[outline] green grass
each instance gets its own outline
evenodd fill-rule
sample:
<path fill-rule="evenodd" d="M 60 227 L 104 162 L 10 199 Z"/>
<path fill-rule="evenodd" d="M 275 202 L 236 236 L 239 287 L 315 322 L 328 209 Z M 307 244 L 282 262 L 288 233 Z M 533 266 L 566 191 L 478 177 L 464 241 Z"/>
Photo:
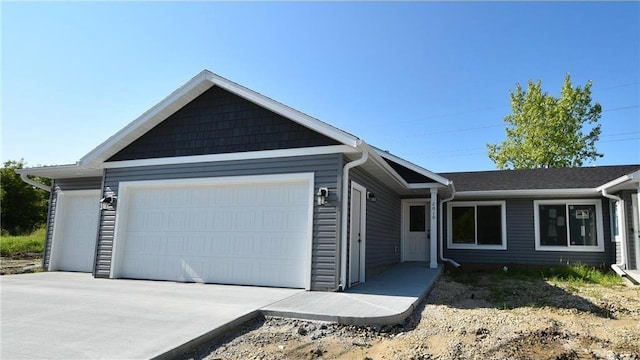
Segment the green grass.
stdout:
<path fill-rule="evenodd" d="M 527 267 L 509 266 L 507 271 L 503 271 L 502 268 L 471 272 L 462 271 L 452 275 L 453 279 L 458 282 L 474 285 L 478 284 L 481 276 L 490 282 L 498 281 L 506 279 L 515 279 L 525 281 L 548 281 L 557 284 L 566 284 L 575 287 L 580 287 L 589 284 L 596 284 L 607 287 L 610 287 L 623 284 L 623 279 L 612 271 L 581 264 L 568 264 L 559 266 L 531 268 Z"/>
<path fill-rule="evenodd" d="M 454 281 L 472 286 L 482 293 L 483 288 L 488 294 L 488 300 L 500 309 L 511 309 L 521 307 L 542 307 L 549 306 L 562 308 L 567 307 L 588 311 L 603 312 L 600 308 L 582 297 L 585 291 L 595 298 L 601 298 L 602 287 L 610 288 L 624 283 L 623 279 L 613 272 L 604 268 L 592 267 L 580 264 L 566 264 L 552 267 L 532 266 L 521 266 L 511 265 L 504 271 L 502 266 L 479 266 L 452 270 L 449 274 L 450 278 Z M 602 286 L 586 287 L 591 284 Z"/>
<path fill-rule="evenodd" d="M 43 253 L 46 228 L 42 228 L 33 232 L 32 234 L 24 236 L 4 236 L 0 237 L 0 256 L 17 259 L 32 254 L 41 254 Z"/>
<path fill-rule="evenodd" d="M 583 286 L 587 284 L 597 284 L 606 287 L 610 287 L 623 284 L 623 279 L 612 271 L 602 271 L 601 269 L 580 264 L 576 264 L 574 265 L 567 265 L 559 267 L 551 267 L 544 273 L 545 279 L 553 283 L 567 283 L 572 286 L 577 287 Z"/>

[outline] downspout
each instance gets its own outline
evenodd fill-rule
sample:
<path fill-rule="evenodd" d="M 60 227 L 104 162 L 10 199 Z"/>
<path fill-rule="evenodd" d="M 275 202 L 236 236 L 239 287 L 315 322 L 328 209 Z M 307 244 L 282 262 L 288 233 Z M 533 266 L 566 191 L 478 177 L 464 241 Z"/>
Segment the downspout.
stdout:
<path fill-rule="evenodd" d="M 360 159 L 345 164 L 343 168 L 342 179 L 342 192 L 341 215 L 341 266 L 339 291 L 343 291 L 347 286 L 346 282 L 347 268 L 347 233 L 348 211 L 349 181 L 349 170 L 355 167 L 363 164 L 368 160 L 369 152 L 367 148 L 364 148 Z M 358 139 L 358 146 L 363 142 Z"/>
<path fill-rule="evenodd" d="M 452 259 L 446 258 L 443 255 L 444 242 L 443 239 L 443 217 L 444 219 L 443 207 L 444 203 L 451 201 L 455 198 L 455 187 L 451 181 L 448 185 L 452 195 L 448 198 L 444 199 L 440 202 L 440 207 L 439 211 L 440 215 L 439 238 L 440 242 L 439 253 L 440 261 L 447 262 L 453 265 L 454 267 L 459 268 L 461 265 Z"/>
<path fill-rule="evenodd" d="M 626 257 L 626 239 L 622 239 L 621 243 L 621 256 L 622 262 L 611 265 L 612 270 L 622 277 L 626 275 L 622 269 L 625 265 Z M 601 192 L 602 196 L 622 203 L 622 199 L 619 197 L 608 193 L 606 189 L 602 189 Z M 624 228 L 626 224 L 623 223 L 621 231 L 625 230 Z M 618 215 L 624 217 L 624 212 Z M 624 209 L 621 210 L 624 211 Z"/>
<path fill-rule="evenodd" d="M 28 184 L 46 191 L 51 192 L 51 187 L 44 184 L 28 178 L 27 174 L 21 171 L 20 176 L 22 181 Z"/>

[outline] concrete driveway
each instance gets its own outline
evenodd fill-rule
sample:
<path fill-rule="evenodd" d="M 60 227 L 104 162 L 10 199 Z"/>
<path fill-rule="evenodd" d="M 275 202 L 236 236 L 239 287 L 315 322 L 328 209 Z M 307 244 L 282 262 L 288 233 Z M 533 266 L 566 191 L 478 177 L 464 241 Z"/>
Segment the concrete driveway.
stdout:
<path fill-rule="evenodd" d="M 96 279 L 89 274 L 57 272 L 3 276 L 0 278 L 1 306 L 1 359 L 147 359 L 157 357 L 169 357 L 184 349 L 184 343 L 194 343 L 221 333 L 233 325 L 247 320 L 257 314 L 258 309 L 299 293 L 304 290 L 239 286 L 193 284 L 152 281 Z"/>

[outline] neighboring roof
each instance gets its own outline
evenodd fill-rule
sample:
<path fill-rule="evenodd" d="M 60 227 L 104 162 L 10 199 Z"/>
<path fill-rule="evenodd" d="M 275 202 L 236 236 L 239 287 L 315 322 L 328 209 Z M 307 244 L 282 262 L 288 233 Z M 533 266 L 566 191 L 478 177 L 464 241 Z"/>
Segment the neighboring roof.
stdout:
<path fill-rule="evenodd" d="M 640 170 L 640 164 L 631 165 L 563 168 L 548 168 L 532 169 L 465 172 L 440 173 L 440 175 L 452 181 L 457 192 L 479 192 L 502 191 L 569 189 L 589 189 L 596 193 L 596 188 L 613 180 Z"/>

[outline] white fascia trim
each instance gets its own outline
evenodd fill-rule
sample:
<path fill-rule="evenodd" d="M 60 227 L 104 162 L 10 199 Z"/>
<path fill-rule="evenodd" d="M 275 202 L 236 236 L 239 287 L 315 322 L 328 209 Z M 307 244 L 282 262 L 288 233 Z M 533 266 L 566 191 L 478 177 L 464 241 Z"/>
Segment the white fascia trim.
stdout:
<path fill-rule="evenodd" d="M 23 174 L 39 176 L 37 174 L 53 173 L 61 171 L 70 170 L 76 170 L 81 168 L 76 164 L 68 164 L 66 165 L 47 166 L 41 167 L 33 167 L 18 169 L 14 170 L 18 174 Z"/>
<path fill-rule="evenodd" d="M 276 101 L 252 90 L 207 71 L 207 78 L 215 84 L 252 102 L 279 114 L 315 131 L 332 138 L 344 144 L 352 147 L 356 147 L 358 143 L 356 137 L 290 107 Z"/>
<path fill-rule="evenodd" d="M 102 175 L 102 171 L 99 169 L 90 169 L 84 168 L 75 163 L 70 165 L 63 165 L 25 168 L 16 170 L 16 173 L 23 175 L 23 174 L 54 179 L 80 177 L 98 177 Z"/>
<path fill-rule="evenodd" d="M 449 184 L 451 181 L 441 176 L 408 161 L 399 157 L 372 146 L 372 147 L 376 152 L 379 155 L 383 158 L 388 158 L 388 159 L 414 171 L 432 179 L 441 184 L 445 186 Z"/>
<path fill-rule="evenodd" d="M 445 188 L 446 186 L 440 183 L 409 183 L 407 187 L 410 189 L 424 189 L 441 188 Z"/>
<path fill-rule="evenodd" d="M 617 186 L 629 181 L 640 180 L 640 170 L 637 171 L 620 177 L 602 185 L 596 188 L 598 191 L 607 190 L 611 189 Z"/>
<path fill-rule="evenodd" d="M 367 148 L 369 152 L 369 159 L 375 163 L 393 179 L 404 188 L 409 189 L 411 185 L 408 183 L 380 156 L 375 148 L 369 145 L 362 141 L 362 146 Z"/>
<path fill-rule="evenodd" d="M 533 196 L 589 196 L 600 195 L 600 192 L 592 188 L 581 188 L 577 189 L 535 189 L 513 190 L 499 190 L 477 191 L 460 191 L 456 192 L 456 198 L 465 197 L 490 198 L 501 197 Z"/>
<path fill-rule="evenodd" d="M 178 110 L 214 85 L 213 83 L 207 80 L 207 70 L 201 72 L 189 81 L 127 125 L 122 129 L 80 159 L 79 164 L 84 166 L 93 165 L 111 156 L 151 129 Z M 126 142 L 121 146 L 117 146 L 124 141 Z"/>
<path fill-rule="evenodd" d="M 273 158 L 303 156 L 318 155 L 338 153 L 347 153 L 358 152 L 357 150 L 345 145 L 334 145 L 330 146 L 326 146 L 272 150 L 231 153 L 173 157 L 147 159 L 106 162 L 102 164 L 102 168 L 118 168 L 175 164 L 213 162 Z"/>

